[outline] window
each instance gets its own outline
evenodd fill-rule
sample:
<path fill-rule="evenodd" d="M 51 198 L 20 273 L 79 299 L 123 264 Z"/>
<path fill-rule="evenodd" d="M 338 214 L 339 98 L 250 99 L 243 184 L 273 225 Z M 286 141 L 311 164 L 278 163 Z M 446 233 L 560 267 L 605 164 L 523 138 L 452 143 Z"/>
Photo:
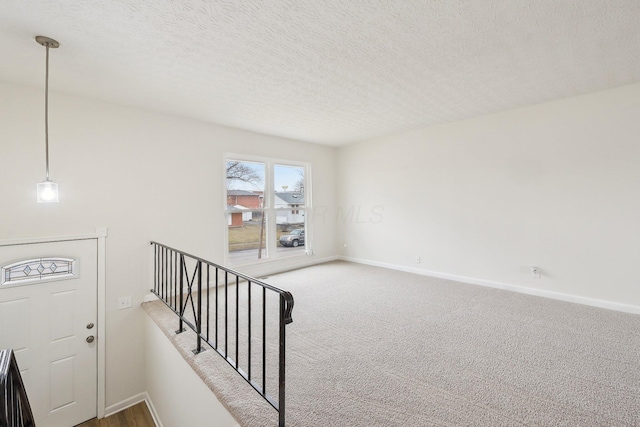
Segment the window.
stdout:
<path fill-rule="evenodd" d="M 307 212 L 310 208 L 310 197 L 307 184 L 309 165 L 300 163 L 269 159 L 247 158 L 240 156 L 227 156 L 225 161 L 226 179 L 226 199 L 225 208 L 227 227 L 227 256 L 230 264 L 247 264 L 286 257 L 299 256 L 310 253 L 309 228 Z"/>

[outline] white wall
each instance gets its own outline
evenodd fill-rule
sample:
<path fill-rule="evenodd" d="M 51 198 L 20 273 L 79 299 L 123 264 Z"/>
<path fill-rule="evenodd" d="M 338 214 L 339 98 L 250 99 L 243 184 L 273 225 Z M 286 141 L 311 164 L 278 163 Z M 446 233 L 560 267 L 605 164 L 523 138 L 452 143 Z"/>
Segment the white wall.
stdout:
<path fill-rule="evenodd" d="M 311 163 L 313 174 L 313 192 L 315 205 L 332 209 L 335 192 L 335 149 L 292 141 L 78 97 L 50 93 L 50 144 L 51 178 L 60 184 L 60 203 L 47 205 L 35 203 L 35 183 L 44 179 L 43 90 L 0 83 L 0 239 L 93 233 L 99 227 L 108 227 L 106 285 L 107 377 L 106 406 L 112 405 L 144 391 L 145 381 L 143 312 L 138 306 L 150 286 L 150 240 L 156 240 L 216 262 L 223 261 L 223 235 L 226 225 L 223 213 L 223 153 L 228 152 L 282 158 Z M 335 245 L 333 224 L 318 222 L 311 260 L 335 255 Z M 134 309 L 116 310 L 117 297 L 132 294 Z M 270 269 L 288 266 L 284 264 Z"/>
<path fill-rule="evenodd" d="M 196 427 L 234 427 L 239 425 L 220 402 L 209 388 L 193 370 L 174 346 L 153 321 L 150 317 L 144 315 L 145 335 L 146 366 L 147 391 L 154 408 L 163 427 L 179 427 L 183 426 Z"/>
<path fill-rule="evenodd" d="M 338 153 L 341 210 L 338 245 L 344 256 L 427 272 L 461 277 L 474 281 L 487 281 L 640 306 L 640 276 L 637 268 L 640 260 L 640 84 L 615 89 L 373 140 L 341 148 Z M 531 265 L 541 267 L 542 277 L 534 280 L 528 270 Z M 417 255 L 421 257 L 421 264 L 414 262 Z"/>
<path fill-rule="evenodd" d="M 0 239 L 91 233 L 98 227 L 107 227 L 107 406 L 145 391 L 143 311 L 136 307 L 149 288 L 149 239 L 157 240 L 221 263 L 225 222 L 223 214 L 222 156 L 224 152 L 292 159 L 312 163 L 316 229 L 312 260 L 332 257 L 338 248 L 346 256 L 405 267 L 570 294 L 640 306 L 640 289 L 635 268 L 640 258 L 640 139 L 640 84 L 355 144 L 337 150 L 52 92 L 50 106 L 51 177 L 61 185 L 61 203 L 54 205 L 35 204 L 35 183 L 44 179 L 43 90 L 0 83 Z M 118 296 L 133 295 L 134 309 L 116 310 Z M 531 279 L 528 266 L 540 266 L 543 278 Z M 343 209 L 340 215 L 334 210 L 336 191 Z M 420 254 L 421 265 L 413 260 Z"/>

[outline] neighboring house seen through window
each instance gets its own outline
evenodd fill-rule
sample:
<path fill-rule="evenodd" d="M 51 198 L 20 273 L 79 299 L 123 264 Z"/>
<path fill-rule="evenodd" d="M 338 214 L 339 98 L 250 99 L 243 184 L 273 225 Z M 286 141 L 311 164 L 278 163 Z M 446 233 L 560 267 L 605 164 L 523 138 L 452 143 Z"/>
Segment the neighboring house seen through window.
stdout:
<path fill-rule="evenodd" d="M 225 162 L 226 177 L 227 257 L 231 264 L 248 264 L 265 260 L 306 254 L 309 249 L 307 214 L 310 205 L 308 192 L 305 190 L 308 179 L 308 166 L 305 164 L 268 159 L 245 159 L 240 156 L 228 156 Z"/>

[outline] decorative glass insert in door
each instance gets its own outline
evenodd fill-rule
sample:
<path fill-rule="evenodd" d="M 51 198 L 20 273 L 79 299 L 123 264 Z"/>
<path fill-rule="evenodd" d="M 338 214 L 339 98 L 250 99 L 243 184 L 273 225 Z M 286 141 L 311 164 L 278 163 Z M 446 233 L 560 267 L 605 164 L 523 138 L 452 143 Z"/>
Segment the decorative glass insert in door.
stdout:
<path fill-rule="evenodd" d="M 50 279 L 58 279 L 66 277 L 71 277 L 76 275 L 76 260 L 67 258 L 55 257 L 46 257 L 19 261 L 3 267 L 0 270 L 0 286 L 5 285 L 31 282 Z"/>

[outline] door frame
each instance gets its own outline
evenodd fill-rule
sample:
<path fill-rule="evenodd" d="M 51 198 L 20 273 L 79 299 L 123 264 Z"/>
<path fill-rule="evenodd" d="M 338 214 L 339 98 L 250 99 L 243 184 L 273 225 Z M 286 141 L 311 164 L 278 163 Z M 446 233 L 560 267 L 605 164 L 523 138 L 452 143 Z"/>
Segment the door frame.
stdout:
<path fill-rule="evenodd" d="M 97 355 L 97 418 L 103 418 L 105 415 L 106 401 L 106 330 L 105 313 L 106 293 L 106 239 L 108 235 L 108 228 L 98 228 L 95 233 L 76 235 L 10 239 L 0 240 L 0 247 L 7 246 L 42 243 L 84 240 L 96 240 L 97 246 Z"/>

